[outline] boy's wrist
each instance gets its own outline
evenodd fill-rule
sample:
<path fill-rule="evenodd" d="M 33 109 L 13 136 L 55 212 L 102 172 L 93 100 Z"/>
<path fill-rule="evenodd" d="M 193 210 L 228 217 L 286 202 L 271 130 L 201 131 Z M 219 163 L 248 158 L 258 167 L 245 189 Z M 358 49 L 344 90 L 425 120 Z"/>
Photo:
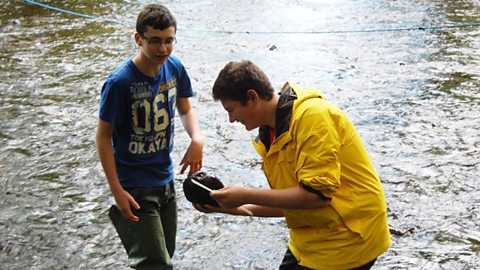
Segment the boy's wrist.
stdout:
<path fill-rule="evenodd" d="M 115 196 L 120 193 L 124 191 L 123 187 L 119 184 L 119 181 L 117 181 L 117 184 L 112 184 L 110 185 L 110 189 L 111 193 Z"/>
<path fill-rule="evenodd" d="M 194 144 L 200 145 L 203 146 L 203 137 L 199 136 L 197 137 L 192 137 L 191 139 L 191 143 Z"/>

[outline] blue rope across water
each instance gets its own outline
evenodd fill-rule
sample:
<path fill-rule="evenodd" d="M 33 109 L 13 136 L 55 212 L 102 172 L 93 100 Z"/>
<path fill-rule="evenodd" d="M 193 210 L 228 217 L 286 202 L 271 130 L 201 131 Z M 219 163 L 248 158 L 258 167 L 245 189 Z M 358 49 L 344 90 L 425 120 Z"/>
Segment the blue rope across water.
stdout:
<path fill-rule="evenodd" d="M 353 33 L 364 33 L 387 32 L 412 31 L 415 30 L 439 30 L 453 28 L 478 27 L 480 23 L 466 23 L 462 24 L 449 25 L 437 26 L 417 26 L 394 28 L 365 29 L 355 30 L 337 30 L 315 31 L 299 31 L 295 32 L 291 31 L 232 31 L 225 30 L 205 29 L 182 29 L 180 28 L 177 30 L 184 31 L 207 32 L 225 34 L 258 34 L 262 35 L 275 34 L 330 34 Z M 97 21 L 119 24 L 133 28 L 134 24 L 112 19 L 108 19 L 94 16 L 71 11 L 29 0 L 24 0 L 27 3 L 40 6 L 49 9 L 72 15 L 73 15 L 90 19 Z"/>
<path fill-rule="evenodd" d="M 68 14 L 86 18 L 94 20 L 99 21 L 114 23 L 123 25 L 127 26 L 131 26 L 130 25 L 122 21 L 115 20 L 111 19 L 107 19 L 93 16 L 85 14 L 75 12 L 59 8 L 44 4 L 34 1 L 29 0 L 25 0 L 27 3 L 40 6 L 49 9 L 57 11 Z"/>

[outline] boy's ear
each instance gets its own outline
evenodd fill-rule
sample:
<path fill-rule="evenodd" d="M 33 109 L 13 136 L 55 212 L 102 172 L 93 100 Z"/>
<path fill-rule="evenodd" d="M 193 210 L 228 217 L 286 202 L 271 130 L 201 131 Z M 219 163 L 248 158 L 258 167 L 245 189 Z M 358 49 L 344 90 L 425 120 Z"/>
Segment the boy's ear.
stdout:
<path fill-rule="evenodd" d="M 259 97 L 257 92 L 253 89 L 249 89 L 247 92 L 247 101 L 254 101 L 258 99 Z"/>
<path fill-rule="evenodd" d="M 137 32 L 135 32 L 134 37 L 134 39 L 136 43 L 138 46 L 142 46 L 142 39 L 139 33 Z"/>

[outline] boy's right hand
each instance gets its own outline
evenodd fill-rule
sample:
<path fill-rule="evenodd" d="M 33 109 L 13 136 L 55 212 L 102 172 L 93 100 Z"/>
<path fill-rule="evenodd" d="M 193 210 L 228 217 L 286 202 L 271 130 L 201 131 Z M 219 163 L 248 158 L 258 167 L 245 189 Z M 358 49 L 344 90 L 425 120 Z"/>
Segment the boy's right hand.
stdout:
<path fill-rule="evenodd" d="M 223 213 L 222 208 L 220 207 L 215 206 L 206 204 L 191 203 L 194 207 L 196 209 L 201 212 L 206 213 Z"/>
<path fill-rule="evenodd" d="M 135 200 L 128 192 L 123 189 L 116 194 L 114 194 L 116 205 L 123 217 L 132 221 L 136 222 L 139 220 L 138 216 L 135 216 L 132 211 L 131 208 L 132 207 L 137 210 L 141 208 L 140 207 L 139 205 Z"/>
<path fill-rule="evenodd" d="M 194 208 L 201 212 L 206 213 L 222 213 L 236 215 L 241 215 L 254 216 L 254 214 L 248 209 L 244 206 L 242 206 L 234 208 L 229 208 L 219 207 L 207 204 L 199 204 L 193 203 Z"/>

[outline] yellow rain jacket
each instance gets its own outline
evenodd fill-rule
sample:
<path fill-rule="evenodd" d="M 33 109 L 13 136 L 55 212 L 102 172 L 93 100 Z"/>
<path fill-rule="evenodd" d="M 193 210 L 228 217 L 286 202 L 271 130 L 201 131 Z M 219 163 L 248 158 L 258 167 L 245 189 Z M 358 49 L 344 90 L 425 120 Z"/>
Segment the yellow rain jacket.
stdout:
<path fill-rule="evenodd" d="M 301 183 L 319 192 L 324 196 L 331 199 L 329 206 L 324 208 L 299 210 L 283 210 L 290 233 L 289 248 L 302 266 L 314 269 L 350 269 L 366 264 L 386 251 L 390 245 L 390 236 L 387 221 L 386 204 L 383 189 L 365 148 L 354 126 L 345 113 L 325 100 L 317 89 L 300 89 L 287 81 L 282 91 L 277 109 L 276 120 L 275 139 L 271 141 L 268 127 L 260 127 L 259 134 L 254 142 L 254 146 L 263 159 L 262 168 L 272 189 L 281 189 L 299 186 Z"/>

